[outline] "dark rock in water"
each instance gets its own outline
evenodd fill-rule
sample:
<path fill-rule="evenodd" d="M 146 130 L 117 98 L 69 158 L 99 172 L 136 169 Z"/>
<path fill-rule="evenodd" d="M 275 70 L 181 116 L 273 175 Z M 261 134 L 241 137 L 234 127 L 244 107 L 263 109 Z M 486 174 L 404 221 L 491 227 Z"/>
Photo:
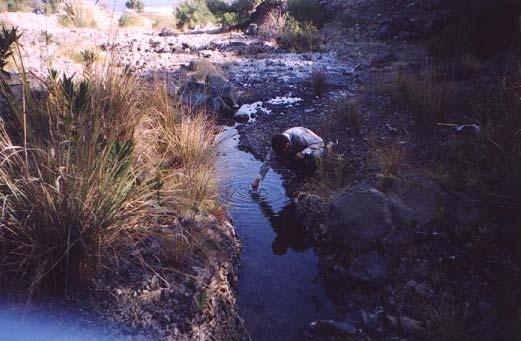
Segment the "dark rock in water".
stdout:
<path fill-rule="evenodd" d="M 389 273 L 387 261 L 386 259 L 375 251 L 371 251 L 355 259 L 351 265 L 349 266 L 348 273 L 351 277 L 363 283 L 375 285 L 385 283 L 389 278 Z"/>
<path fill-rule="evenodd" d="M 380 244 L 392 229 L 391 211 L 385 195 L 376 189 L 371 188 L 369 189 L 360 189 L 340 195 L 332 204 L 329 209 L 328 216 L 328 228 L 333 238 L 353 249 L 365 249 L 376 244 Z"/>
<path fill-rule="evenodd" d="M 235 113 L 233 117 L 235 120 L 242 123 L 247 122 L 249 121 L 250 117 L 247 113 L 238 111 L 238 112 Z"/>
<path fill-rule="evenodd" d="M 337 333 L 344 334 L 353 335 L 357 333 L 357 329 L 351 324 L 346 322 L 342 322 L 333 320 L 319 320 L 311 323 L 310 326 L 311 330 L 316 333 Z"/>
<path fill-rule="evenodd" d="M 253 36 L 258 34 L 259 30 L 259 28 L 257 24 L 252 23 L 246 28 L 245 33 L 246 35 L 250 35 Z"/>
<path fill-rule="evenodd" d="M 218 75 L 212 75 L 208 77 L 207 82 L 210 96 L 219 97 L 223 99 L 229 106 L 238 106 L 238 98 L 236 90 L 232 83 L 227 80 L 223 77 Z"/>

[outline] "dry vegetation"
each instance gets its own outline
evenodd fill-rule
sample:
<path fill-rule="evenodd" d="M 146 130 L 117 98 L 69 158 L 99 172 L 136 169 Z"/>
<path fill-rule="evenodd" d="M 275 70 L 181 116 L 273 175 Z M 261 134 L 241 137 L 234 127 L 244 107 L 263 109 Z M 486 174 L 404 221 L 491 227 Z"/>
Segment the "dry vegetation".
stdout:
<path fill-rule="evenodd" d="M 80 80 L 52 73 L 48 79 L 34 80 L 25 72 L 18 50 L 16 31 L 4 29 L 1 39 L 1 61 L 14 57 L 18 68 L 21 86 L 13 87 L 4 82 L 0 83 L 2 96 L 6 106 L 0 132 L 0 193 L 3 202 L 0 241 L 2 248 L 0 253 L 1 283 L 4 287 L 33 296 L 42 291 L 64 292 L 93 280 L 107 264 L 123 264 L 125 257 L 136 257 L 130 252 L 115 252 L 123 242 L 128 251 L 149 235 L 158 236 L 158 227 L 174 226 L 175 218 L 216 209 L 218 205 L 213 175 L 213 136 L 216 129 L 203 113 L 196 113 L 173 102 L 162 83 L 151 86 L 129 74 L 109 66 L 93 69 Z M 171 240 L 183 252 L 198 246 L 196 235 L 185 229 L 170 229 L 165 241 Z M 84 58 L 86 63 L 96 58 L 86 51 Z"/>
<path fill-rule="evenodd" d="M 431 127 L 436 123 L 442 123 L 446 121 L 448 108 L 449 108 L 450 97 L 453 93 L 454 89 L 453 85 L 447 81 L 439 78 L 434 70 L 430 69 L 425 69 L 417 75 L 400 73 L 396 75 L 388 89 L 391 95 L 400 103 L 406 106 L 414 112 L 416 121 L 418 125 L 426 128 Z"/>
<path fill-rule="evenodd" d="M 351 100 L 344 100 L 337 104 L 337 105 L 333 112 L 334 118 L 336 122 L 343 126 L 346 126 L 354 130 L 359 133 L 363 123 L 363 115 L 360 108 L 359 104 L 355 101 Z"/>
<path fill-rule="evenodd" d="M 327 76 L 325 70 L 321 69 L 314 69 L 312 72 L 311 77 L 313 89 L 315 96 L 322 97 L 325 93 L 327 89 Z"/>

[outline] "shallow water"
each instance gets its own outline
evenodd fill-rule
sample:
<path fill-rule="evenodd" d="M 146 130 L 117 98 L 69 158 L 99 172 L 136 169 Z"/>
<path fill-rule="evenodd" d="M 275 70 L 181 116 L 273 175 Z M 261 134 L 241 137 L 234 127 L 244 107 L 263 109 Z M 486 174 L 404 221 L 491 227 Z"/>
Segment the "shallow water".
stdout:
<path fill-rule="evenodd" d="M 65 307 L 61 308 L 55 306 L 49 307 L 33 307 L 28 311 L 24 306 L 8 305 L 0 305 L 0 341 L 20 341 L 35 340 L 42 341 L 95 341 L 126 340 L 124 336 L 116 332 L 114 328 L 109 326 L 108 322 L 94 321 L 96 317 L 90 316 L 85 316 Z"/>
<path fill-rule="evenodd" d="M 262 164 L 251 154 L 238 150 L 237 146 L 239 137 L 236 128 L 227 128 L 220 138 L 220 155 L 217 166 L 223 197 L 230 205 L 230 211 L 242 243 L 238 304 L 247 329 L 253 340 L 298 340 L 310 322 L 319 319 L 331 318 L 333 309 L 325 294 L 324 288 L 318 276 L 317 258 L 310 246 L 305 240 L 291 203 L 284 190 L 282 177 L 271 169 L 258 192 L 253 194 L 250 185 Z"/>

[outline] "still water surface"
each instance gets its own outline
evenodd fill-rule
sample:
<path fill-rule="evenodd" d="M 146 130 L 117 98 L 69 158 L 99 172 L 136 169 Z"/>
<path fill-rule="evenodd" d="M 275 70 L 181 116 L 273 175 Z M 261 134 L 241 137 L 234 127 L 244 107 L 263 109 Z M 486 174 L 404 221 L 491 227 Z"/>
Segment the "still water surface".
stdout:
<path fill-rule="evenodd" d="M 269 171 L 257 194 L 252 191 L 250 185 L 262 164 L 252 154 L 238 150 L 238 131 L 228 127 L 220 137 L 220 155 L 217 166 L 223 196 L 230 206 L 230 212 L 242 243 L 238 304 L 247 329 L 253 340 L 299 340 L 310 322 L 319 319 L 327 319 L 332 317 L 333 309 L 325 294 L 323 285 L 318 275 L 317 258 L 310 246 L 306 241 L 295 214 L 294 208 L 284 190 L 282 177 L 274 171 Z"/>

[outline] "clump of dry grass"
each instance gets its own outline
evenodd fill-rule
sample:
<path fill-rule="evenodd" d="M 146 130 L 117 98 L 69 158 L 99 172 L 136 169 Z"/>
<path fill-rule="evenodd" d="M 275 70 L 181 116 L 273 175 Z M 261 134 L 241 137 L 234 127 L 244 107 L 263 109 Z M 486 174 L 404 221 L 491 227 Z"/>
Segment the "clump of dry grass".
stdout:
<path fill-rule="evenodd" d="M 95 19 L 95 14 L 96 8 L 85 4 L 79 0 L 66 0 L 64 9 L 65 13 L 59 20 L 60 24 L 67 27 L 72 26 L 83 28 L 84 27 L 89 27 L 93 28 L 97 26 L 97 23 Z"/>
<path fill-rule="evenodd" d="M 143 27 L 147 25 L 147 19 L 146 19 L 142 16 L 138 14 L 132 13 L 125 13 L 119 18 L 118 22 L 118 25 L 123 28 L 128 27 Z"/>
<path fill-rule="evenodd" d="M 401 73 L 397 74 L 388 89 L 393 97 L 399 102 L 407 106 L 414 112 L 416 121 L 420 126 L 428 127 L 439 122 L 445 122 L 449 105 L 450 97 L 454 90 L 453 86 L 448 82 L 436 78 L 433 71 L 427 70 L 419 74 L 407 74 Z"/>
<path fill-rule="evenodd" d="M 337 104 L 333 112 L 333 116 L 336 122 L 344 126 L 347 126 L 353 129 L 358 133 L 359 133 L 363 123 L 363 115 L 357 102 L 352 100 L 344 100 Z"/>
<path fill-rule="evenodd" d="M 259 34 L 264 37 L 269 38 L 275 38 L 279 37 L 282 33 L 288 19 L 288 13 L 278 10 L 273 10 L 275 11 L 270 11 L 266 18 L 259 28 Z"/>
<path fill-rule="evenodd" d="M 397 177 L 400 173 L 400 168 L 404 161 L 406 157 L 407 153 L 406 147 L 401 144 L 389 144 L 382 147 L 374 147 L 374 151 L 375 157 L 377 164 L 381 171 L 384 176 L 389 177 Z"/>
<path fill-rule="evenodd" d="M 49 78 L 36 84 L 28 79 L 18 52 L 14 57 L 23 83 L 19 93 L 5 82 L 0 82 L 0 90 L 8 109 L 0 126 L 0 193 L 3 203 L 0 221 L 0 284 L 16 291 L 24 291 L 31 297 L 44 289 L 62 293 L 91 280 L 96 272 L 87 269 L 103 267 L 108 259 L 127 256 L 131 252 L 119 253 L 111 245 L 139 240 L 161 226 L 171 226 L 174 217 L 191 212 L 212 209 L 216 206 L 216 192 L 213 176 L 213 124 L 202 114 L 189 112 L 171 101 L 164 86 L 147 86 L 131 75 L 111 67 L 104 67 L 80 81 L 63 75 L 60 79 L 54 71 Z M 193 240 L 188 232 L 174 228 L 167 239 L 190 244 Z M 2 58 L 17 49 L 16 39 L 9 39 L 4 30 L 1 41 L 9 53 L 2 52 Z M 36 93 L 32 89 L 33 85 L 45 90 Z M 165 167 L 165 159 L 176 161 Z"/>
<path fill-rule="evenodd" d="M 322 97 L 325 93 L 327 89 L 327 77 L 326 72 L 322 69 L 314 69 L 311 74 L 311 78 L 313 89 L 315 96 Z"/>

